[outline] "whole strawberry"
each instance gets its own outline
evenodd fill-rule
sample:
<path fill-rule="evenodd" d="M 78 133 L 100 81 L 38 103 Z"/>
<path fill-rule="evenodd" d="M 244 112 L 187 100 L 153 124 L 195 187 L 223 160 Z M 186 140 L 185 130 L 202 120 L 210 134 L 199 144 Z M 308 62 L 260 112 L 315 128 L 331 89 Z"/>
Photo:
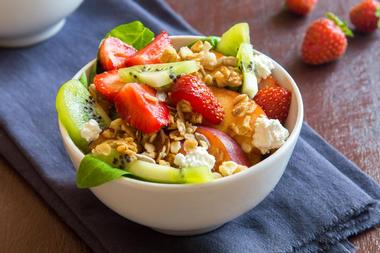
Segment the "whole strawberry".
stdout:
<path fill-rule="evenodd" d="M 259 90 L 257 94 L 255 95 L 254 100 L 264 111 L 268 118 L 273 119 L 278 119 L 282 123 L 284 123 L 288 115 L 291 101 L 291 92 L 285 88 L 278 86 L 270 86 Z"/>
<path fill-rule="evenodd" d="M 318 0 L 286 0 L 286 6 L 289 11 L 296 14 L 301 15 L 306 15 L 313 10 Z"/>
<path fill-rule="evenodd" d="M 303 61 L 309 64 L 316 65 L 322 64 L 336 60 L 343 56 L 346 50 L 347 46 L 347 41 L 346 36 L 353 37 L 352 31 L 348 28 L 346 24 L 333 14 L 331 13 L 327 13 L 325 18 L 321 18 L 315 21 L 310 25 L 305 34 L 301 50 Z"/>
<path fill-rule="evenodd" d="M 379 26 L 380 29 L 380 22 L 379 18 L 380 14 L 380 5 L 378 1 L 374 0 L 363 0 L 363 1 L 359 3 L 352 8 L 350 12 L 350 18 L 351 22 L 359 32 L 368 33 L 375 31 Z"/>

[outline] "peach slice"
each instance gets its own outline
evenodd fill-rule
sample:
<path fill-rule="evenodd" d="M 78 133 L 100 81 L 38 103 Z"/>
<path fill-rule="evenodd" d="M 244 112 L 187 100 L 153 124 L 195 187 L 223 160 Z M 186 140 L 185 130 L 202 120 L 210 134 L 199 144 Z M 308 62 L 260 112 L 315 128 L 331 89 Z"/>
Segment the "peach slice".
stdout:
<path fill-rule="evenodd" d="M 235 116 L 232 112 L 234 108 L 234 99 L 241 94 L 240 93 L 222 88 L 210 87 L 213 93 L 217 98 L 219 102 L 222 106 L 224 110 L 225 114 L 224 118 L 221 124 L 212 126 L 228 134 L 241 146 L 246 145 L 244 144 L 250 142 L 254 132 L 254 127 L 256 120 L 259 116 L 265 115 L 265 113 L 260 106 L 256 104 L 253 100 L 249 100 L 255 108 L 252 113 L 248 113 L 243 116 Z M 233 125 L 234 126 L 239 129 L 243 127 L 245 118 L 246 116 L 250 116 L 249 124 L 251 127 L 251 129 L 245 131 L 244 134 L 238 134 L 232 130 Z M 251 164 L 255 164 L 261 160 L 261 155 L 259 151 L 254 148 L 248 155 Z"/>
<path fill-rule="evenodd" d="M 227 161 L 233 161 L 241 165 L 250 166 L 249 160 L 238 144 L 229 136 L 225 133 L 219 130 L 210 127 L 198 126 L 196 131 L 201 134 L 205 136 L 208 140 L 210 144 L 208 151 L 211 155 L 215 156 L 216 160 L 215 167 L 214 165 L 214 170 L 218 171 L 219 166 L 222 162 Z"/>

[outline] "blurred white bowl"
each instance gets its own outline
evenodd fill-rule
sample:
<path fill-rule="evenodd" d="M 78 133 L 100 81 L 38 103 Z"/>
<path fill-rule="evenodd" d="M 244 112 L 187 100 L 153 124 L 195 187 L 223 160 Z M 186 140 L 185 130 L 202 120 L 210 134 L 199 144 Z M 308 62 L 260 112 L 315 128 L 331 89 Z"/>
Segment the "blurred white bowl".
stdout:
<path fill-rule="evenodd" d="M 244 171 L 209 183 L 188 185 L 151 183 L 130 178 L 122 178 L 90 189 L 98 199 L 115 212 L 128 219 L 149 227 L 163 233 L 175 235 L 193 235 L 208 232 L 241 215 L 258 205 L 274 188 L 280 179 L 292 154 L 295 145 L 299 136 L 303 120 L 303 105 L 301 95 L 295 82 L 285 70 L 274 61 L 275 67 L 273 74 L 281 86 L 285 87 L 292 92 L 292 98 L 290 110 L 286 126 L 291 133 L 284 145 L 269 157 L 248 169 Z M 80 162 L 84 155 L 74 144 L 63 125 L 59 121 L 59 126 L 65 147 L 76 169 L 78 169 Z M 199 37 L 193 36 L 171 36 L 175 48 L 187 45 Z M 91 61 L 78 72 L 73 78 L 77 80 L 84 71 L 88 74 L 95 61 Z"/>
<path fill-rule="evenodd" d="M 70 14 L 81 4 L 83 0 L 64 0 L 60 1 L 56 0 L 0 0 L 0 46 L 7 47 L 15 47 L 28 46 L 45 40 L 56 34 L 63 26 L 65 22 L 65 18 Z"/>

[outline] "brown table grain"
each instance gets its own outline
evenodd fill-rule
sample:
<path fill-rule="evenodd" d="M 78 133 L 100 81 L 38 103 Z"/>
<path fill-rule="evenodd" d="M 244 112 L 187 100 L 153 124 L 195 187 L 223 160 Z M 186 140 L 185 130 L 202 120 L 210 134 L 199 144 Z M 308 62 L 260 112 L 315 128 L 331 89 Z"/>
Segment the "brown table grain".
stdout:
<path fill-rule="evenodd" d="M 378 182 L 380 182 L 379 160 L 380 156 L 380 32 L 367 36 L 359 35 L 349 41 L 348 50 L 344 58 L 335 63 L 318 67 L 307 67 L 299 60 L 299 46 L 308 23 L 321 16 L 327 11 L 331 11 L 347 19 L 349 9 L 357 0 L 321 0 L 313 13 L 306 18 L 296 17 L 283 11 L 281 0 L 204 0 L 182 1 L 168 0 L 171 6 L 182 15 L 192 25 L 204 34 L 220 34 L 235 22 L 247 21 L 251 28 L 251 35 L 255 48 L 269 55 L 285 67 L 292 75 L 300 87 L 304 100 L 306 121 L 325 138 Z M 0 252 L 90 252 L 86 245 L 66 226 L 12 168 L 0 158 Z M 380 233 L 378 229 L 373 229 L 352 239 L 361 252 L 371 253 L 380 252 Z"/>

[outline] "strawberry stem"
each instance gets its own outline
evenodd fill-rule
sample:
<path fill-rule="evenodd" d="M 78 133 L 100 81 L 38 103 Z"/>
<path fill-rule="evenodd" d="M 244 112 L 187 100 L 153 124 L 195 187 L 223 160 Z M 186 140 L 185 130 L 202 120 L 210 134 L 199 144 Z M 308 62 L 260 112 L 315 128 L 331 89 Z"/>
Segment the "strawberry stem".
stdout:
<path fill-rule="evenodd" d="M 380 5 L 379 5 L 376 11 L 376 14 L 375 15 L 379 18 L 378 21 L 378 28 L 380 28 Z"/>
<path fill-rule="evenodd" d="M 345 35 L 349 37 L 353 37 L 353 33 L 352 32 L 349 28 L 347 24 L 334 14 L 331 12 L 327 12 L 325 15 L 325 16 L 336 24 L 342 31 Z"/>

